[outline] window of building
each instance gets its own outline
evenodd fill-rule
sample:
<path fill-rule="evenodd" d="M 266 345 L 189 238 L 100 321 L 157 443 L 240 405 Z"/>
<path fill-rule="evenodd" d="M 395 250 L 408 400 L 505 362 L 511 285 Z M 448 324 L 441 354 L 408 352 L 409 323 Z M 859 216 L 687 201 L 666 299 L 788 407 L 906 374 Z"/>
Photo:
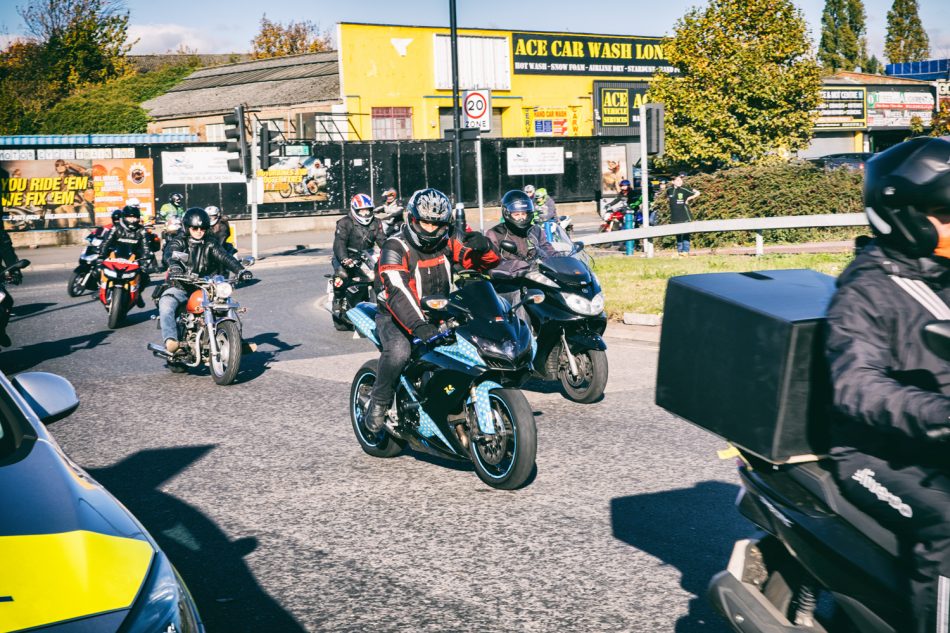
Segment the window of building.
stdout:
<path fill-rule="evenodd" d="M 266 119 L 261 121 L 262 124 L 266 124 L 271 130 L 283 133 L 286 131 L 286 119 Z"/>
<path fill-rule="evenodd" d="M 374 140 L 400 140 L 412 138 L 412 107 L 372 107 L 372 131 Z"/>
<path fill-rule="evenodd" d="M 460 89 L 488 88 L 498 90 L 511 90 L 509 44 L 507 38 L 489 37 L 458 36 L 459 82 Z M 452 90 L 451 56 L 451 37 L 444 35 L 435 35 L 435 85 L 437 89 Z"/>
<path fill-rule="evenodd" d="M 162 133 L 167 134 L 191 134 L 190 126 L 178 126 L 176 127 L 166 127 L 162 128 Z"/>
<path fill-rule="evenodd" d="M 225 125 L 222 123 L 218 124 L 207 124 L 205 127 L 205 140 L 209 142 L 221 142 L 227 140 L 224 133 L 225 131 Z"/>

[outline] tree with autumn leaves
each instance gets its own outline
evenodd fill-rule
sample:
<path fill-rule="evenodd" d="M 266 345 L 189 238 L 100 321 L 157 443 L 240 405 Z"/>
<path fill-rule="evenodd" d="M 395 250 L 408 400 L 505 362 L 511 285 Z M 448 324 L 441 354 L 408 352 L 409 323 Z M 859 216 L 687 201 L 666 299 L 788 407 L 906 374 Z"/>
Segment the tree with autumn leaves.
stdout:
<path fill-rule="evenodd" d="M 292 20 L 285 25 L 268 19 L 265 14 L 261 20 L 259 32 L 252 41 L 252 58 L 257 59 L 271 58 L 291 55 L 327 51 L 332 49 L 331 37 L 328 31 L 321 32 L 316 24 L 309 21 L 296 22 Z"/>
<path fill-rule="evenodd" d="M 788 0 L 712 0 L 707 7 L 692 9 L 676 23 L 673 36 L 665 43 L 664 54 L 678 74 L 656 73 L 648 93 L 650 101 L 664 103 L 666 112 L 666 162 L 672 166 L 710 169 L 786 156 L 792 151 L 806 147 L 811 140 L 814 112 L 820 104 L 820 68 L 812 53 L 803 14 Z"/>

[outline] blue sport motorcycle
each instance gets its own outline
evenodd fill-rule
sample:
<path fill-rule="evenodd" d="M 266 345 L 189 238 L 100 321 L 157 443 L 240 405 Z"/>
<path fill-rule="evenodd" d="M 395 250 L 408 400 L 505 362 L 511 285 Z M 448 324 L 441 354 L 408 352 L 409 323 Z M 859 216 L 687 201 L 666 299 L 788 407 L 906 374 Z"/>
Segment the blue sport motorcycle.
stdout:
<path fill-rule="evenodd" d="M 442 333 L 426 343 L 417 344 L 399 380 L 384 428 L 374 435 L 364 426 L 376 373 L 377 360 L 366 361 L 353 379 L 350 396 L 351 421 L 358 441 L 365 452 L 378 458 L 398 455 L 407 445 L 421 452 L 452 459 L 472 462 L 479 478 L 493 488 L 510 490 L 523 486 L 535 470 L 536 428 L 533 412 L 521 390 L 505 388 L 501 384 L 520 384 L 522 376 L 530 373 L 535 346 L 529 329 L 500 299 L 490 283 L 464 270 L 459 282 L 465 285 L 448 296 L 423 297 L 422 306 L 430 321 L 442 324 Z M 346 313 L 357 330 L 381 349 L 375 326 L 376 304 L 362 302 Z M 524 301 L 543 301 L 543 293 L 528 293 Z"/>

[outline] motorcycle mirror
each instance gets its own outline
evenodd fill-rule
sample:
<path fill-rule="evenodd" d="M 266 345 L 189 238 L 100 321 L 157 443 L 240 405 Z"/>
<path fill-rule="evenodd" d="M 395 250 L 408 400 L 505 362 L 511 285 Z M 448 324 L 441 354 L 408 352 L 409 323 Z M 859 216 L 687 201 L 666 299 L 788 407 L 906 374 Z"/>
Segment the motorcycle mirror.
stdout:
<path fill-rule="evenodd" d="M 245 256 L 241 261 L 241 262 L 244 267 L 249 267 L 253 266 L 256 262 L 256 259 L 252 256 Z"/>
<path fill-rule="evenodd" d="M 509 253 L 513 254 L 517 254 L 517 247 L 515 243 L 509 240 L 501 240 L 499 247 L 503 250 Z"/>
<path fill-rule="evenodd" d="M 923 337 L 926 347 L 937 356 L 945 360 L 950 360 L 950 321 L 945 320 L 931 322 L 925 325 L 923 329 Z"/>
<path fill-rule="evenodd" d="M 574 251 L 576 252 L 580 252 L 584 250 L 585 246 L 585 244 L 581 241 L 574 241 Z"/>
<path fill-rule="evenodd" d="M 525 294 L 524 302 L 529 302 L 537 304 L 543 302 L 545 298 L 545 294 L 541 291 L 536 289 L 529 289 Z"/>

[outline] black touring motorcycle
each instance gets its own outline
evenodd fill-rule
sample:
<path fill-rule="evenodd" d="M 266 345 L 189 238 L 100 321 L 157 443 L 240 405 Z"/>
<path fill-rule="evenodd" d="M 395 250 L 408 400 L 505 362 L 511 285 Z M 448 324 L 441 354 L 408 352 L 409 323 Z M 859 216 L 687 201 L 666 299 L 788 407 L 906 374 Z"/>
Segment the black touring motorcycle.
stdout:
<path fill-rule="evenodd" d="M 603 293 L 583 254 L 583 242 L 573 242 L 557 221 L 550 220 L 532 228 L 529 238 L 536 244 L 535 258 L 526 274 L 510 275 L 496 269 L 490 272 L 492 283 L 500 293 L 533 290 L 544 293 L 544 301 L 537 303 L 529 302 L 524 305 L 536 337 L 537 353 L 533 361 L 534 375 L 544 380 L 558 380 L 565 396 L 577 403 L 591 403 L 602 397 L 608 378 L 608 364 L 605 343 L 602 336 L 607 324 Z M 517 252 L 514 244 L 504 240 L 500 246 L 509 252 Z"/>
<path fill-rule="evenodd" d="M 9 347 L 12 343 L 6 332 L 14 303 L 13 299 L 6 287 L 6 284 L 19 285 L 22 280 L 22 274 L 20 271 L 30 265 L 30 260 L 22 259 L 0 271 L 0 347 Z"/>
<path fill-rule="evenodd" d="M 385 428 L 373 434 L 364 426 L 378 360 L 367 361 L 353 379 L 350 397 L 351 422 L 358 441 L 365 452 L 376 457 L 395 457 L 407 444 L 416 450 L 443 457 L 472 462 L 479 477 L 492 488 L 510 490 L 524 485 L 535 469 L 536 429 L 533 412 L 522 392 L 502 385 L 520 382 L 522 375 L 529 373 L 534 342 L 526 325 L 504 306 L 490 283 L 478 274 L 463 270 L 459 277 L 461 288 L 447 296 L 424 297 L 421 303 L 431 322 L 442 322 L 442 333 L 432 341 L 414 347 L 412 356 L 400 378 Z M 380 347 L 375 324 L 377 305 L 363 302 L 350 310 L 347 316 L 361 334 Z M 529 292 L 524 301 L 538 301 L 544 298 L 542 293 Z"/>
<path fill-rule="evenodd" d="M 834 290 L 833 277 L 806 270 L 691 275 L 671 279 L 667 290 L 657 378 L 656 401 L 659 406 L 728 440 L 733 445 L 742 487 L 736 503 L 739 511 L 761 531 L 735 543 L 727 568 L 711 580 L 708 599 L 739 633 L 893 633 L 906 630 L 911 614 L 907 544 L 841 495 L 832 474 L 833 466 L 825 456 L 831 391 L 824 355 L 823 319 Z M 927 326 L 922 337 L 937 355 L 950 359 L 950 321 L 937 321 Z"/>

